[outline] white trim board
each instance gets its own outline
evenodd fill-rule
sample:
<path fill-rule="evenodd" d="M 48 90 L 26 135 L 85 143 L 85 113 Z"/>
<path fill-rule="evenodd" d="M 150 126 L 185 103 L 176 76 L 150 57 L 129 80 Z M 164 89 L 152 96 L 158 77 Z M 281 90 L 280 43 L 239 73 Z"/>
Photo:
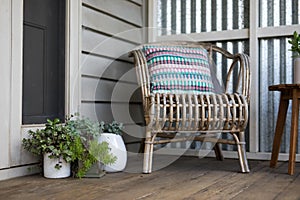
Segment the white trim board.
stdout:
<path fill-rule="evenodd" d="M 34 165 L 30 165 L 24 166 L 11 168 L 5 169 L 1 169 L 0 172 L 0 181 L 14 178 L 23 176 L 36 174 L 41 172 L 41 170 L 38 164 L 32 164 Z"/>

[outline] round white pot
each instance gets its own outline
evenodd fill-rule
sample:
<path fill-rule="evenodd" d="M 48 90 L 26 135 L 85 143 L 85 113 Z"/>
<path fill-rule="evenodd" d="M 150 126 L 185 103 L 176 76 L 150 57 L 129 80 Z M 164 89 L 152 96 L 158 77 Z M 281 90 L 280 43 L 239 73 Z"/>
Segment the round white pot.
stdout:
<path fill-rule="evenodd" d="M 63 158 L 59 159 L 53 158 L 49 158 L 49 155 L 51 154 L 44 154 L 43 171 L 44 169 L 44 177 L 49 178 L 65 178 L 70 176 L 71 174 L 71 170 L 70 163 L 67 163 Z M 56 169 L 55 166 L 58 163 L 60 163 L 62 167 L 60 169 Z"/>
<path fill-rule="evenodd" d="M 296 84 L 300 84 L 300 57 L 296 57 L 298 58 L 295 58 L 294 63 L 294 83 Z"/>
<path fill-rule="evenodd" d="M 108 165 L 104 165 L 104 170 L 108 172 L 117 172 L 122 171 L 125 169 L 127 161 L 127 151 L 122 137 L 119 135 L 114 134 L 110 133 L 102 133 L 99 138 L 98 141 L 101 142 L 105 141 L 109 143 L 110 152 L 115 156 L 117 157 L 117 159 L 115 163 Z"/>

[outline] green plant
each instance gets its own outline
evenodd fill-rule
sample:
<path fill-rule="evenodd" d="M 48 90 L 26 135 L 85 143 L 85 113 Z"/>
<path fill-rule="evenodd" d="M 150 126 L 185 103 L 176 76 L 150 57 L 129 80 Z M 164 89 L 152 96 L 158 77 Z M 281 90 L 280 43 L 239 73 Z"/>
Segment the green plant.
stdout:
<path fill-rule="evenodd" d="M 71 115 L 71 117 L 67 118 L 66 122 L 66 126 L 68 126 L 70 130 L 74 131 L 78 136 L 74 142 L 74 145 L 72 151 L 76 157 L 76 161 L 75 161 L 72 166 L 73 175 L 80 178 L 83 177 L 93 164 L 100 162 L 105 165 L 109 164 L 113 164 L 117 159 L 114 155 L 110 153 L 110 149 L 107 142 L 103 142 L 99 143 L 98 141 L 98 137 L 100 134 L 100 123 L 91 121 L 89 118 L 84 117 L 80 117 L 79 114 L 75 114 L 75 116 Z"/>
<path fill-rule="evenodd" d="M 117 158 L 109 152 L 110 148 L 107 142 L 98 143 L 98 137 L 100 134 L 100 125 L 98 122 L 94 122 L 87 118 L 79 116 L 79 113 L 66 118 L 65 123 L 61 123 L 59 119 L 55 119 L 52 121 L 48 119 L 44 129 L 38 129 L 35 131 L 29 130 L 28 134 L 29 138 L 23 138 L 22 143 L 24 148 L 35 155 L 42 156 L 46 153 L 50 153 L 50 158 L 59 158 L 61 157 L 67 161 L 72 163 L 72 169 L 74 176 L 82 178 L 91 166 L 97 162 L 100 162 L 106 165 L 109 164 L 113 164 Z M 61 168 L 60 162 L 54 167 L 58 169 Z"/>
<path fill-rule="evenodd" d="M 297 33 L 297 31 L 294 31 L 292 39 L 288 40 L 288 43 L 292 44 L 291 45 L 291 49 L 288 49 L 296 54 L 293 56 L 296 57 L 300 56 L 300 34 Z"/>
<path fill-rule="evenodd" d="M 66 124 L 72 131 L 76 132 L 76 134 L 81 136 L 84 140 L 91 138 L 91 139 L 94 138 L 98 137 L 100 134 L 100 127 L 98 122 L 95 122 L 86 117 L 82 117 L 78 114 L 80 113 L 74 113 L 76 114 L 70 116 L 66 118 Z"/>
<path fill-rule="evenodd" d="M 111 123 L 105 123 L 103 120 L 102 122 L 101 120 L 100 125 L 101 132 L 112 133 L 119 135 L 123 134 L 122 133 L 122 129 L 124 128 L 123 123 L 121 123 L 114 121 Z"/>
<path fill-rule="evenodd" d="M 24 148 L 35 155 L 42 156 L 46 153 L 50 153 L 50 158 L 58 158 L 62 157 L 66 162 L 71 162 L 76 159 L 73 151 L 72 151 L 74 143 L 75 138 L 77 137 L 74 133 L 69 127 L 64 125 L 59 122 L 61 121 L 57 118 L 53 120 L 48 119 L 44 129 L 38 129 L 35 131 L 29 130 L 28 134 L 30 138 L 23 138 L 22 143 Z M 60 163 L 55 164 L 55 168 L 60 169 L 61 167 Z"/>

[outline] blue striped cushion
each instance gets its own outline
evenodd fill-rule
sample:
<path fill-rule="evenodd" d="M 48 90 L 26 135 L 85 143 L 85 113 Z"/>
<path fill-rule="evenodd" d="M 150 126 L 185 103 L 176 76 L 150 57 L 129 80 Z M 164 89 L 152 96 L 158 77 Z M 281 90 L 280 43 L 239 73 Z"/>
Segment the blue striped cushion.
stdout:
<path fill-rule="evenodd" d="M 194 48 L 178 46 L 168 46 L 148 45 L 143 47 L 143 51 L 146 58 L 150 76 L 151 88 L 151 93 L 180 93 L 191 93 L 195 94 L 206 93 L 210 93 L 214 92 L 214 87 L 212 81 L 207 51 L 203 48 Z"/>

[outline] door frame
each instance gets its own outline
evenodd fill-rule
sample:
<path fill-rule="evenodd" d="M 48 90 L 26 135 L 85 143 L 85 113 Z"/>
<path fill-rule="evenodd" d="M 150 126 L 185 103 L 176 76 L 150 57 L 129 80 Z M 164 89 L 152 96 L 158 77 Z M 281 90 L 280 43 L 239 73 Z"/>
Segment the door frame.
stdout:
<path fill-rule="evenodd" d="M 7 59 L 7 63 L 10 68 L 10 73 L 8 89 L 9 91 L 7 98 L 9 103 L 5 111 L 8 115 L 5 123 L 7 124 L 7 130 L 3 130 L 4 138 L 3 142 L 0 142 L 4 150 L 1 154 L 1 160 L 2 158 L 0 169 L 0 178 L 9 174 L 13 177 L 19 176 L 23 174 L 28 174 L 28 166 L 23 166 L 33 163 L 34 159 L 26 154 L 21 145 L 22 138 L 26 137 L 29 129 L 39 128 L 44 126 L 44 124 L 38 124 L 22 125 L 22 107 L 23 57 L 23 10 L 24 0 L 18 0 L 14 1 L 6 1 L 5 5 L 9 13 L 8 15 L 10 20 L 7 29 L 4 33 L 8 36 L 7 41 L 7 50 L 9 59 Z M 82 0 L 66 0 L 66 38 L 65 81 L 65 113 L 68 114 L 79 111 L 80 101 L 80 60 L 81 38 L 81 10 Z M 6 85 L 3 79 L 2 82 Z"/>

